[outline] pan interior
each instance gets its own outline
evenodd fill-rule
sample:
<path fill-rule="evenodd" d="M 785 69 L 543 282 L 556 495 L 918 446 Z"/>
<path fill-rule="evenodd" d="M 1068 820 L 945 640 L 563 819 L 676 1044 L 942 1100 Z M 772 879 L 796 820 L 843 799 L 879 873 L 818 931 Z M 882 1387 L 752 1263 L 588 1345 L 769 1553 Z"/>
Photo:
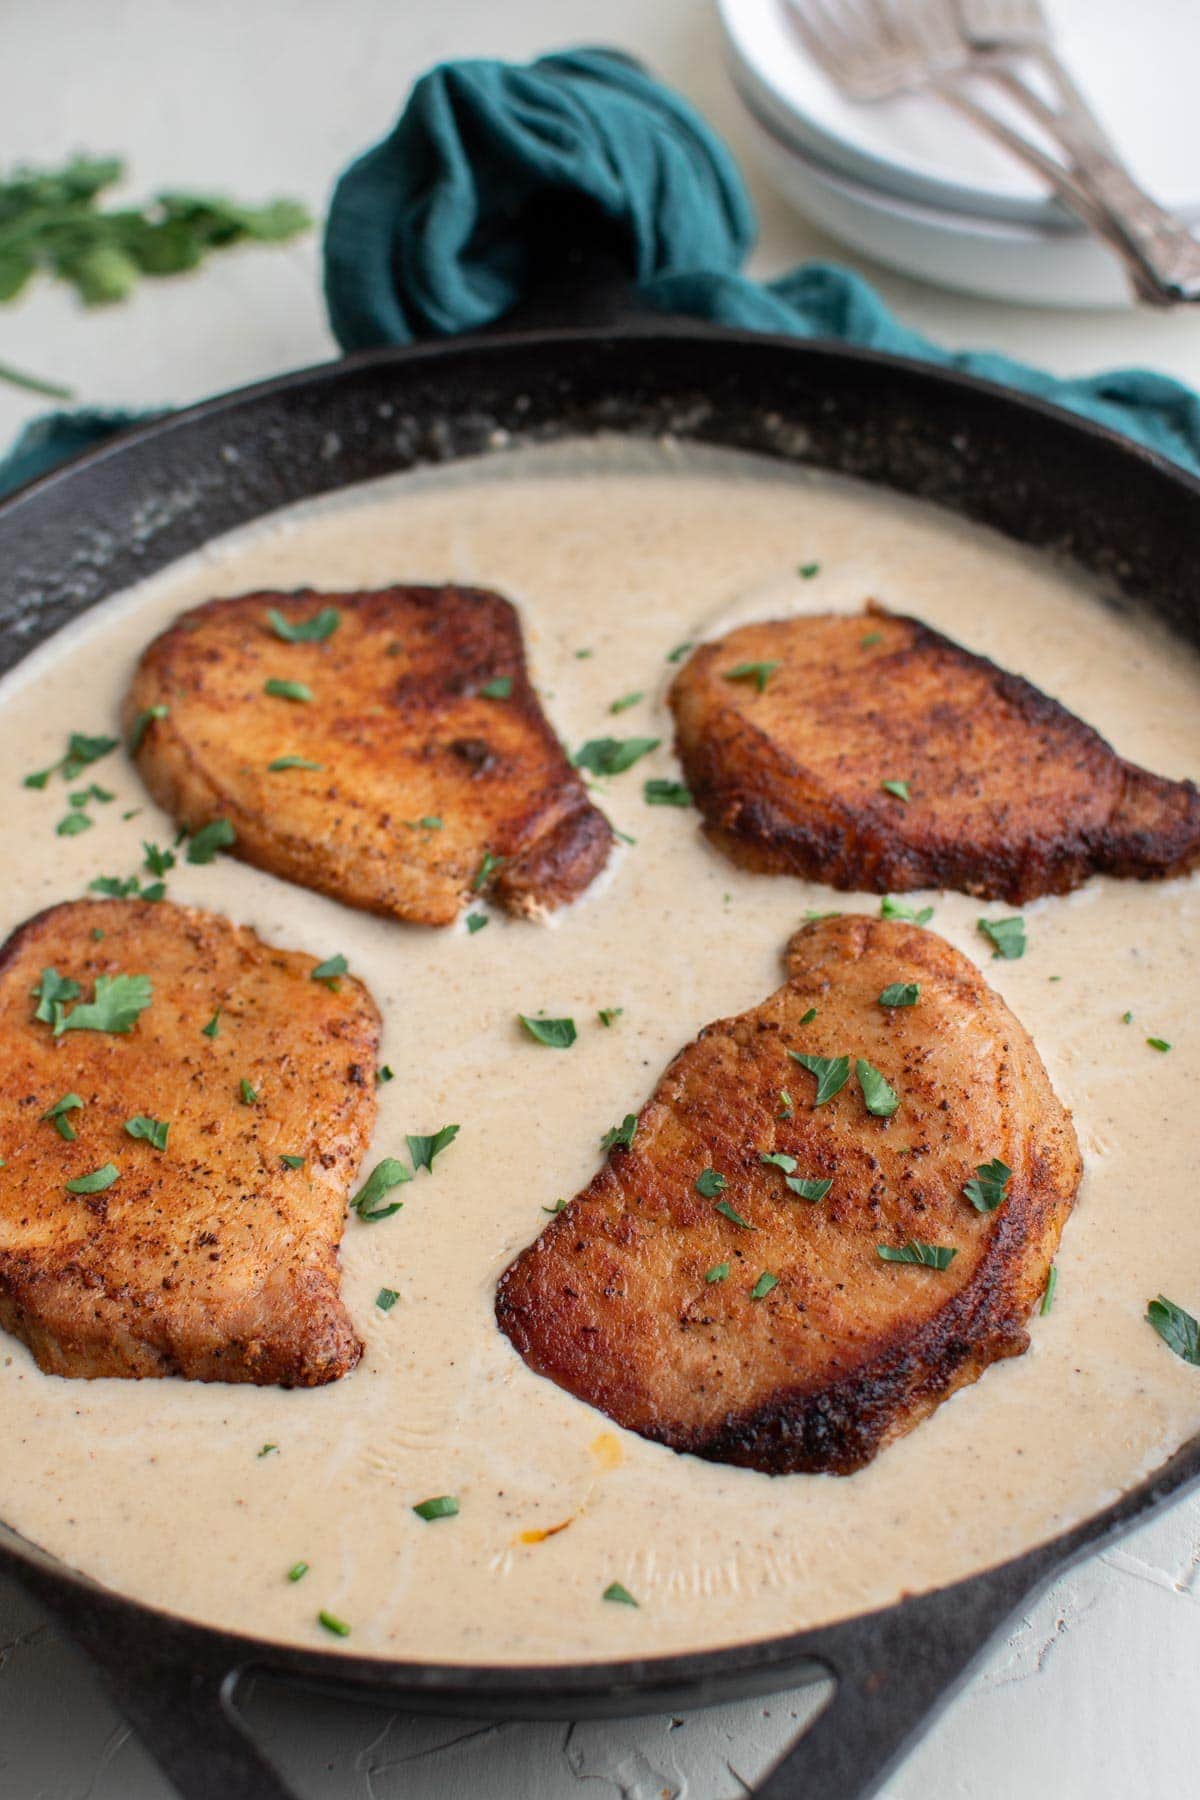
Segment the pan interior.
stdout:
<path fill-rule="evenodd" d="M 600 735 L 660 737 L 662 746 L 599 795 L 614 824 L 631 837 L 591 895 L 546 927 L 492 918 L 486 930 L 433 933 L 362 916 L 227 859 L 171 872 L 171 898 L 222 909 L 272 942 L 347 957 L 385 1012 L 384 1060 L 393 1067 L 368 1163 L 404 1152 L 404 1135 L 459 1122 L 460 1136 L 384 1225 L 349 1223 L 342 1252 L 345 1294 L 368 1349 L 356 1374 L 321 1392 L 45 1378 L 15 1340 L 0 1343 L 0 1518 L 118 1590 L 203 1621 L 281 1641 L 330 1647 L 315 1618 L 322 1607 L 352 1624 L 349 1650 L 429 1661 L 516 1664 L 689 1652 L 791 1632 L 953 1581 L 1050 1538 L 1126 1491 L 1200 1427 L 1200 1385 L 1143 1322 L 1148 1297 L 1197 1298 L 1200 1235 L 1189 1166 L 1200 883 L 1091 883 L 1079 894 L 1026 907 L 1029 950 L 1021 962 L 986 961 L 986 973 L 1030 1030 L 1078 1129 L 1088 1172 L 1063 1244 L 1054 1310 L 1031 1321 L 1031 1352 L 994 1368 L 854 1478 L 772 1478 L 709 1465 L 642 1442 L 526 1370 L 493 1325 L 491 1296 L 500 1270 L 595 1169 L 601 1132 L 639 1105 L 669 1057 L 707 1021 L 752 1006 L 780 982 L 782 946 L 807 909 L 878 909 L 878 899 L 737 871 L 703 843 L 693 813 L 643 804 L 643 778 L 675 775 L 665 698 L 672 648 L 750 617 L 857 608 L 869 595 L 921 617 L 1032 679 L 1094 723 L 1123 754 L 1176 777 L 1200 769 L 1200 661 L 1159 626 L 1044 559 L 917 503 L 741 454 L 610 440 L 527 449 L 370 484 L 291 509 L 230 535 L 89 613 L 28 659 L 0 688 L 5 933 L 31 912 L 140 865 L 140 844 L 174 835 L 119 752 L 94 771 L 116 796 L 87 833 L 56 837 L 66 791 L 23 789 L 20 777 L 60 756 L 67 731 L 110 732 L 138 650 L 187 604 L 260 586 L 345 588 L 442 579 L 498 587 L 517 602 L 547 713 L 569 746 Z M 990 954 L 974 923 L 986 908 L 962 895 L 930 895 L 936 929 L 979 962 Z M 574 1016 L 579 1041 L 563 1053 L 523 1038 L 516 1013 Z M 459 1496 L 458 1518 L 425 1524 L 413 1503 L 444 1492 Z M 613 1580 L 638 1598 L 637 1609 L 601 1601 Z M 611 703 L 635 691 L 645 697 L 614 718 Z M 381 1286 L 400 1294 L 390 1313 L 374 1304 Z"/>

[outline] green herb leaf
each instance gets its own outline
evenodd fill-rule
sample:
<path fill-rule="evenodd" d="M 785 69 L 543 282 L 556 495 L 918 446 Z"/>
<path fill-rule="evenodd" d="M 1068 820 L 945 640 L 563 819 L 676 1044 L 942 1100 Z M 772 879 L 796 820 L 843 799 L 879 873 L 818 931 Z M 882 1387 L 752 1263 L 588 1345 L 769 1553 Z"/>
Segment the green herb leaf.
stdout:
<path fill-rule="evenodd" d="M 84 1103 L 78 1094 L 72 1092 L 64 1095 L 50 1108 L 40 1116 L 41 1120 L 52 1122 L 61 1138 L 67 1141 L 75 1141 L 76 1133 L 67 1116 L 70 1111 L 82 1109 Z"/>
<path fill-rule="evenodd" d="M 312 690 L 306 683 L 295 680 L 275 678 L 268 678 L 264 683 L 263 690 L 265 694 L 292 702 L 307 703 L 314 699 Z"/>
<path fill-rule="evenodd" d="M 867 648 L 882 642 L 883 636 L 882 632 L 878 631 L 872 631 L 863 636 L 860 640 L 860 647 Z"/>
<path fill-rule="evenodd" d="M 399 1297 L 398 1291 L 387 1287 L 381 1287 L 376 1296 L 375 1304 L 378 1309 L 385 1313 L 390 1312 L 395 1305 Z"/>
<path fill-rule="evenodd" d="M 599 1009 L 597 1016 L 599 1021 L 603 1026 L 611 1028 L 624 1011 L 622 1007 Z"/>
<path fill-rule="evenodd" d="M 818 1017 L 818 1010 L 815 1006 L 809 1008 L 801 1018 L 799 1024 L 803 1026 L 812 1022 Z"/>
<path fill-rule="evenodd" d="M 633 691 L 613 701 L 609 709 L 611 714 L 619 714 L 639 703 L 644 697 L 644 693 L 640 691 Z"/>
<path fill-rule="evenodd" d="M 858 1058 L 856 1062 L 856 1072 L 868 1112 L 875 1116 L 889 1118 L 896 1112 L 900 1104 L 900 1098 L 879 1070 L 866 1059 Z"/>
<path fill-rule="evenodd" d="M 541 1210 L 548 1215 L 555 1216 L 567 1209 L 568 1203 L 564 1198 L 560 1198 L 555 1201 L 553 1205 L 548 1207 L 542 1207 Z"/>
<path fill-rule="evenodd" d="M 744 662 L 724 672 L 724 679 L 731 681 L 753 681 L 760 694 L 764 692 L 772 675 L 781 665 L 779 661 L 762 661 L 760 662 Z"/>
<path fill-rule="evenodd" d="M 666 659 L 669 663 L 676 664 L 683 660 L 683 659 L 693 647 L 693 641 L 684 641 L 673 648 L 667 655 Z"/>
<path fill-rule="evenodd" d="M 1174 1353 L 1192 1365 L 1200 1366 L 1200 1324 L 1194 1316 L 1160 1294 L 1157 1299 L 1148 1303 L 1146 1318 L 1156 1332 Z"/>
<path fill-rule="evenodd" d="M 362 1222 L 374 1222 L 390 1216 L 402 1208 L 402 1202 L 381 1206 L 382 1197 L 395 1188 L 412 1180 L 412 1172 L 396 1158 L 385 1158 L 374 1169 L 362 1187 L 349 1202 L 349 1209 L 356 1212 Z"/>
<path fill-rule="evenodd" d="M 466 927 L 469 935 L 473 935 L 487 926 L 489 922 L 488 916 L 481 913 L 469 913 L 466 918 Z"/>
<path fill-rule="evenodd" d="M 144 1140 L 150 1143 L 153 1148 L 160 1152 L 166 1150 L 170 1122 L 159 1120 L 147 1115 L 136 1115 L 124 1121 L 124 1129 L 131 1138 Z"/>
<path fill-rule="evenodd" d="M 905 780 L 890 779 L 881 781 L 881 790 L 899 799 L 907 805 L 911 800 L 910 783 Z"/>
<path fill-rule="evenodd" d="M 810 562 L 799 566 L 798 573 L 801 578 L 807 580 L 811 579 L 819 573 L 821 566 L 820 562 Z"/>
<path fill-rule="evenodd" d="M 909 921 L 921 926 L 927 925 L 934 915 L 934 908 L 930 905 L 917 910 L 902 902 L 896 900 L 889 896 L 884 896 L 881 902 L 880 914 L 882 918 Z"/>
<path fill-rule="evenodd" d="M 457 1515 L 459 1511 L 459 1502 L 454 1495 L 443 1495 L 430 1498 L 414 1505 L 412 1509 L 419 1517 L 428 1522 Z"/>
<path fill-rule="evenodd" d="M 1039 1311 L 1042 1317 L 1050 1313 L 1052 1307 L 1058 1280 L 1057 1264 L 1052 1264 L 1049 1269 Z"/>
<path fill-rule="evenodd" d="M 1134 1015 L 1132 1011 L 1128 1010 L 1122 1014 L 1121 1022 L 1127 1025 L 1132 1023 Z"/>
<path fill-rule="evenodd" d="M 711 1168 L 705 1168 L 697 1178 L 694 1185 L 697 1192 L 707 1198 L 713 1198 L 728 1186 L 726 1178 L 718 1172 Z"/>
<path fill-rule="evenodd" d="M 693 796 L 685 784 L 672 780 L 663 778 L 651 778 L 644 781 L 643 796 L 646 804 L 685 808 L 692 805 Z"/>
<path fill-rule="evenodd" d="M 79 983 L 68 977 L 60 977 L 52 966 L 43 969 L 39 983 L 33 988 L 33 994 L 38 1003 L 34 1015 L 35 1019 L 44 1023 L 55 1023 L 64 1005 L 78 997 L 82 990 Z"/>
<path fill-rule="evenodd" d="M 740 1215 L 728 1200 L 722 1199 L 716 1203 L 715 1210 L 741 1229 L 748 1230 L 756 1230 L 756 1227 Z"/>
<path fill-rule="evenodd" d="M 606 1601 L 637 1607 L 639 1603 L 620 1582 L 613 1581 L 604 1591 L 602 1597 Z"/>
<path fill-rule="evenodd" d="M 144 865 L 146 871 L 157 877 L 163 876 L 175 867 L 177 858 L 171 849 L 162 849 L 154 843 L 143 841 L 143 849 L 145 858 Z"/>
<path fill-rule="evenodd" d="M 844 1087 L 849 1077 L 850 1060 L 848 1055 L 835 1058 L 824 1058 L 788 1050 L 788 1055 L 816 1077 L 817 1085 L 814 1107 L 827 1103 Z"/>
<path fill-rule="evenodd" d="M 380 1066 L 376 1072 L 376 1081 L 378 1085 L 384 1085 L 390 1082 L 395 1078 L 394 1072 L 390 1066 L 386 1064 Z"/>
<path fill-rule="evenodd" d="M 431 1173 L 435 1157 L 455 1140 L 460 1130 L 459 1124 L 450 1124 L 431 1135 L 407 1135 L 407 1140 L 414 1174 L 423 1167 Z"/>
<path fill-rule="evenodd" d="M 56 827 L 56 834 L 61 837 L 65 837 L 77 835 L 91 828 L 93 821 L 89 816 L 81 812 L 72 812 L 59 821 Z"/>
<path fill-rule="evenodd" d="M 621 1125 L 610 1128 L 601 1138 L 601 1150 L 607 1152 L 617 1147 L 627 1149 L 632 1148 L 638 1124 L 637 1115 L 630 1113 L 624 1117 Z"/>
<path fill-rule="evenodd" d="M 71 1194 L 88 1195 L 104 1191 L 119 1179 L 119 1170 L 113 1163 L 107 1163 L 90 1172 L 67 1182 L 65 1187 Z"/>
<path fill-rule="evenodd" d="M 789 1154 L 781 1152 L 760 1153 L 760 1162 L 778 1167 L 787 1174 L 793 1174 L 798 1165 L 797 1159 Z"/>
<path fill-rule="evenodd" d="M 239 1092 L 242 1103 L 248 1106 L 256 1105 L 258 1098 L 258 1092 L 245 1077 L 239 1081 Z"/>
<path fill-rule="evenodd" d="M 657 738 L 637 737 L 621 740 L 607 737 L 590 740 L 583 745 L 573 759 L 576 767 L 585 769 L 598 776 L 614 776 L 625 771 L 659 746 L 661 740 Z"/>
<path fill-rule="evenodd" d="M 227 849 L 236 842 L 236 831 L 227 817 L 219 817 L 207 823 L 191 836 L 187 851 L 187 861 L 191 864 L 203 865 L 211 863 L 219 850 Z"/>
<path fill-rule="evenodd" d="M 351 1626 L 333 1613 L 324 1609 L 317 1613 L 317 1622 L 326 1630 L 337 1637 L 346 1638 L 351 1634 Z"/>
<path fill-rule="evenodd" d="M 511 696 L 513 685 L 513 677 L 509 675 L 503 675 L 491 679 L 477 690 L 479 696 L 491 699 L 506 699 Z"/>
<path fill-rule="evenodd" d="M 309 1565 L 303 1561 L 298 1561 L 287 1571 L 287 1581 L 294 1583 L 302 1579 L 309 1570 Z"/>
<path fill-rule="evenodd" d="M 893 1009 L 910 1007 L 916 1005 L 920 994 L 919 983 L 892 983 L 885 987 L 878 997 L 878 1004 L 883 1007 Z"/>
<path fill-rule="evenodd" d="M 750 1292 L 750 1299 L 759 1300 L 771 1292 L 778 1284 L 778 1278 L 769 1272 L 764 1270 L 760 1275 Z"/>
<path fill-rule="evenodd" d="M 335 607 L 325 607 L 303 620 L 290 621 L 277 608 L 269 608 L 267 616 L 271 629 L 277 638 L 290 643 L 324 642 L 340 627 L 341 615 Z"/>
<path fill-rule="evenodd" d="M 152 998 L 152 983 L 147 975 L 115 975 L 96 977 L 93 1000 L 88 1003 L 79 1003 L 65 1016 L 60 1006 L 56 1011 L 53 1030 L 56 1037 L 70 1030 L 90 1030 L 120 1034 L 128 1033 L 142 1011 L 148 1007 Z"/>
<path fill-rule="evenodd" d="M 1009 960 L 1016 960 L 1023 956 L 1026 949 L 1025 926 L 1023 917 L 1018 916 L 990 921 L 982 917 L 977 920 L 978 929 L 993 943 L 993 956 Z"/>
<path fill-rule="evenodd" d="M 957 1248 L 932 1245 L 912 1238 L 900 1248 L 886 1245 L 877 1245 L 877 1255 L 882 1260 L 895 1263 L 911 1264 L 938 1270 L 946 1269 L 957 1253 Z"/>
<path fill-rule="evenodd" d="M 794 1103 L 790 1094 L 787 1089 L 781 1089 L 779 1095 L 780 1103 L 776 1116 L 783 1121 L 794 1117 Z"/>
<path fill-rule="evenodd" d="M 577 1035 L 574 1021 L 569 1018 L 534 1018 L 524 1015 L 517 1015 L 520 1023 L 525 1030 L 535 1041 L 548 1047 L 567 1048 L 574 1044 Z"/>
<path fill-rule="evenodd" d="M 504 856 L 493 855 L 490 851 L 485 851 L 478 870 L 471 884 L 471 891 L 475 893 L 481 892 L 492 876 L 507 860 Z"/>
<path fill-rule="evenodd" d="M 293 753 L 275 758 L 267 766 L 267 772 L 282 772 L 290 770 L 321 771 L 325 765 L 315 761 Z"/>
<path fill-rule="evenodd" d="M 303 1168 L 306 1160 L 302 1154 L 281 1153 L 280 1160 L 288 1169 L 295 1171 Z"/>
<path fill-rule="evenodd" d="M 222 1009 L 218 1008 L 206 1025 L 201 1028 L 202 1034 L 213 1040 L 218 1036 Z"/>
<path fill-rule="evenodd" d="M 338 953 L 318 964 L 310 972 L 310 980 L 324 983 L 331 986 L 348 971 L 348 962 L 344 954 Z"/>
<path fill-rule="evenodd" d="M 1148 1046 L 1162 1053 L 1170 1052 L 1172 1046 L 1170 1042 L 1159 1037 L 1147 1037 L 1145 1041 Z"/>
<path fill-rule="evenodd" d="M 799 1198 L 812 1203 L 817 1203 L 823 1200 L 830 1190 L 833 1184 L 832 1178 L 807 1178 L 789 1175 L 785 1177 L 785 1186 Z"/>
<path fill-rule="evenodd" d="M 996 1158 L 985 1164 L 976 1167 L 975 1177 L 965 1183 L 962 1191 L 976 1211 L 986 1214 L 995 1211 L 1005 1198 L 1012 1171 L 1002 1160 Z"/>
<path fill-rule="evenodd" d="M 127 744 L 128 753 L 131 757 L 136 756 L 142 745 L 151 724 L 167 717 L 169 713 L 169 707 L 164 703 L 157 703 L 139 713 L 133 724 Z"/>
<path fill-rule="evenodd" d="M 261 1459 L 272 1453 L 278 1454 L 278 1444 L 271 1442 L 263 1444 L 256 1454 L 257 1459 Z"/>
<path fill-rule="evenodd" d="M 705 1274 L 704 1280 L 708 1284 L 715 1284 L 723 1281 L 728 1277 L 730 1270 L 729 1262 L 722 1262 L 710 1268 Z"/>
<path fill-rule="evenodd" d="M 440 831 L 443 827 L 443 820 L 440 816 L 432 815 L 426 815 L 414 820 L 404 820 L 405 827 L 411 830 Z"/>

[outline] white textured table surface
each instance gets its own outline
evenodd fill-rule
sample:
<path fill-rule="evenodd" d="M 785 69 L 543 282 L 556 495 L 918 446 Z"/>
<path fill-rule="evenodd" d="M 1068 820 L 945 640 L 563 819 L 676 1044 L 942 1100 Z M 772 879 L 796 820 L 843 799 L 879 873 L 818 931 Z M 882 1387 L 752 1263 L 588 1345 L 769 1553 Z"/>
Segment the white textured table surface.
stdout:
<path fill-rule="evenodd" d="M 295 192 L 320 211 L 339 166 L 388 127 L 413 76 L 436 59 L 469 53 L 520 57 L 569 43 L 607 41 L 626 46 L 691 95 L 744 155 L 737 113 L 722 72 L 716 33 L 704 0 L 462 0 L 426 7 L 403 0 L 142 0 L 6 0 L 0 75 L 3 157 L 50 161 L 77 147 L 126 154 L 138 193 L 159 186 L 225 187 L 243 198 Z M 1191 1501 L 1076 1571 L 1034 1605 L 888 1785 L 887 1800 L 1121 1800 L 1136 1793 L 1196 1793 L 1200 1740 L 1200 1502 Z M 558 1725 L 426 1722 L 376 1709 L 302 1700 L 262 1685 L 247 1697 L 247 1714 L 268 1750 L 309 1800 L 566 1800 L 570 1796 L 719 1800 L 745 1793 L 815 1709 L 819 1690 L 684 1717 Z M 0 359 L 71 383 L 85 401 L 136 406 L 185 401 L 334 354 L 319 296 L 315 239 L 277 251 L 233 253 L 186 279 L 145 286 L 129 305 L 84 315 L 65 291 L 45 286 L 0 313 Z M 162 1800 L 170 1791 L 67 1646 L 16 1589 L 0 1582 L 0 1796 L 16 1800 Z M 1143 362 L 1200 385 L 1200 318 L 1054 313 L 967 301 L 873 270 L 867 271 L 911 324 L 951 344 L 994 346 L 1070 373 Z M 756 271 L 771 273 L 811 255 L 841 254 L 777 202 L 748 169 L 763 222 Z M 0 385 L 0 445 L 40 405 Z"/>

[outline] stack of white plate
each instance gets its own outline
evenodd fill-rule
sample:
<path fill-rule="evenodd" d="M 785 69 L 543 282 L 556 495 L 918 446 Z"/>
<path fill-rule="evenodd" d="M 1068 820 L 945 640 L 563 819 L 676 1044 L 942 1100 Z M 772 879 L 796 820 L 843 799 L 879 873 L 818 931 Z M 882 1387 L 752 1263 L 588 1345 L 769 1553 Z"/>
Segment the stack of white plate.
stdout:
<path fill-rule="evenodd" d="M 867 106 L 845 100 L 809 58 L 788 0 L 716 0 L 730 53 L 731 72 L 767 174 L 788 200 L 831 235 L 879 262 L 953 289 L 1016 301 L 1055 305 L 1123 306 L 1132 303 L 1121 267 L 1028 170 L 934 96 L 909 95 Z M 1058 47 L 1135 174 L 1154 195 L 1193 224 L 1200 222 L 1200 142 L 1196 127 L 1196 86 L 1200 64 L 1200 0 L 1045 0 Z"/>

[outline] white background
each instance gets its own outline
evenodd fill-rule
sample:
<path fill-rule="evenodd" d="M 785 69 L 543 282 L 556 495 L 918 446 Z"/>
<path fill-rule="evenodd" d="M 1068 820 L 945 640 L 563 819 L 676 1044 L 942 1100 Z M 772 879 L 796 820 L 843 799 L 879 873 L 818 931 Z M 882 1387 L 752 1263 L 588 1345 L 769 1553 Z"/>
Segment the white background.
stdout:
<path fill-rule="evenodd" d="M 127 156 L 133 193 L 164 187 L 223 188 L 245 200 L 289 192 L 321 213 L 338 168 L 388 128 L 413 77 L 435 60 L 467 53 L 522 58 L 566 44 L 613 42 L 636 52 L 701 106 L 747 163 L 737 110 L 722 71 L 717 31 L 702 0 L 448 0 L 192 0 L 5 0 L 0 9 L 0 158 L 51 162 L 78 148 Z M 1187 1503 L 1077 1571 L 1033 1605 L 887 1787 L 887 1800 L 1111 1800 L 1155 1792 L 1196 1793 L 1200 1733 L 1200 1503 Z M 813 1692 L 676 1719 L 552 1725 L 423 1722 L 383 1711 L 293 1698 L 259 1687 L 246 1702 L 255 1730 L 310 1800 L 564 1800 L 658 1800 L 662 1795 L 714 1800 L 745 1794 L 815 1707 Z M 182 402 L 335 354 L 321 306 L 316 238 L 278 249 L 227 254 L 189 278 L 146 284 L 128 305 L 84 314 L 67 291 L 45 284 L 0 313 L 0 359 L 73 385 L 81 402 L 135 406 Z M 170 1792 L 61 1639 L 16 1590 L 0 1582 L 0 1794 L 9 1800 L 161 1800 Z M 964 300 L 870 268 L 866 271 L 911 325 L 951 345 L 995 347 L 1069 373 L 1143 362 L 1200 385 L 1200 316 L 1044 312 Z M 778 203 L 747 166 L 763 227 L 753 271 L 769 275 L 809 256 L 841 254 Z M 0 385 L 0 445 L 45 404 Z"/>

